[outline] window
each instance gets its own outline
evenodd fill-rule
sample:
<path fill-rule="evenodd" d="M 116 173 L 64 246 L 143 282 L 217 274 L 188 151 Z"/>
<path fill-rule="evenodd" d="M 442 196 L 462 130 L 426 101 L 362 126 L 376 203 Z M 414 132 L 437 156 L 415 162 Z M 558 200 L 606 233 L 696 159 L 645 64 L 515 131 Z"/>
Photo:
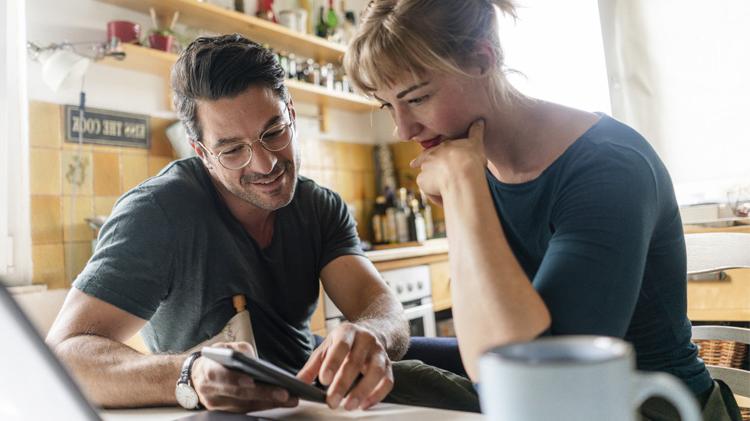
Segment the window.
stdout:
<path fill-rule="evenodd" d="M 509 74 L 509 79 L 514 86 L 526 95 L 588 111 L 601 111 L 609 114 L 611 109 L 603 43 L 598 9 L 596 0 L 561 1 L 557 0 L 526 0 L 518 3 L 518 19 L 514 22 L 513 18 L 502 16 L 499 23 L 500 39 L 508 67 L 522 74 Z"/>
<path fill-rule="evenodd" d="M 750 185 L 750 166 L 747 161 L 750 151 L 750 129 L 745 120 L 750 109 L 750 27 L 747 23 L 750 18 L 750 3 L 746 0 L 723 0 L 719 2 L 692 0 L 653 1 L 649 0 L 600 0 L 605 42 L 615 115 L 641 131 L 655 147 L 669 169 L 681 204 L 715 201 L 725 202 L 730 191 L 749 191 L 741 187 Z"/>
<path fill-rule="evenodd" d="M 28 127 L 25 67 L 26 62 L 25 29 L 25 2 L 10 1 L 0 3 L 0 26 L 2 30 L 0 40 L 0 274 L 9 284 L 28 284 L 31 280 L 31 237 L 29 209 L 29 166 Z"/>

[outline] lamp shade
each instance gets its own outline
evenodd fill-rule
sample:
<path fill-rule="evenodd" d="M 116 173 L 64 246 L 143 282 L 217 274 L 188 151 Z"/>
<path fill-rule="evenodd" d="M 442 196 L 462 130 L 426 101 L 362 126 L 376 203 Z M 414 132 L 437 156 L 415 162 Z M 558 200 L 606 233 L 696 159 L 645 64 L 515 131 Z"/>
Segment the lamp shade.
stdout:
<path fill-rule="evenodd" d="M 39 60 L 42 65 L 42 79 L 52 90 L 57 91 L 62 88 L 67 88 L 74 87 L 80 83 L 91 61 L 90 59 L 77 54 L 75 52 L 65 49 L 43 51 L 39 56 Z"/>

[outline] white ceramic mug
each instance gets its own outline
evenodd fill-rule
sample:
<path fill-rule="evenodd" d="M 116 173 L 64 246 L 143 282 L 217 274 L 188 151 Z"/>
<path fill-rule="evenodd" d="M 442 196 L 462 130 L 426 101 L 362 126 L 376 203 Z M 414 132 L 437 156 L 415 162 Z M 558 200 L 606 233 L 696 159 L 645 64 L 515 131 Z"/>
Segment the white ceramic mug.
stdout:
<path fill-rule="evenodd" d="M 663 397 L 675 405 L 683 421 L 700 421 L 701 417 L 697 402 L 690 390 L 676 378 L 666 373 L 648 373 L 635 371 L 634 351 L 629 343 L 615 338 L 591 336 L 556 336 L 525 343 L 512 344 L 493 348 L 480 358 L 480 397 L 482 410 L 489 420 L 504 421 L 600 421 L 632 421 L 637 419 L 635 410 L 648 398 L 654 396 Z"/>

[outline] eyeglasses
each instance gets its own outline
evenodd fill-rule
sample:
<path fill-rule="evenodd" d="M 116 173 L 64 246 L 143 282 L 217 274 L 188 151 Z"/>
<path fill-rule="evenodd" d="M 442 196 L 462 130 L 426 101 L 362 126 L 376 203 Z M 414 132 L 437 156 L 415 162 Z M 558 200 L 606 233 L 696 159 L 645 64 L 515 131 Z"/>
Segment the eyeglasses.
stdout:
<path fill-rule="evenodd" d="M 291 142 L 294 136 L 294 121 L 292 120 L 291 113 L 287 103 L 286 110 L 289 117 L 289 121 L 272 126 L 263 132 L 258 139 L 248 142 L 239 142 L 224 146 L 216 155 L 200 142 L 198 142 L 204 150 L 217 160 L 223 167 L 229 170 L 239 170 L 249 165 L 253 157 L 253 153 L 252 146 L 256 143 L 260 143 L 263 148 L 270 152 L 277 152 L 286 148 Z"/>

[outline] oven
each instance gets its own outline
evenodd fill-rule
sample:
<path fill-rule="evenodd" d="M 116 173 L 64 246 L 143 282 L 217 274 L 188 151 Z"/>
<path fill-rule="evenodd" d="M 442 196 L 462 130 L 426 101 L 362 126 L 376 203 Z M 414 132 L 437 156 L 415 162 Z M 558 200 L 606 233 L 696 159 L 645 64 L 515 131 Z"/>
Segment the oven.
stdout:
<path fill-rule="evenodd" d="M 429 266 L 423 265 L 380 272 L 382 277 L 404 307 L 404 312 L 409 323 L 410 335 L 432 337 L 436 336 L 436 327 L 434 311 L 432 303 L 430 275 Z M 326 319 L 326 327 L 329 332 L 341 323 L 345 319 L 340 311 L 326 294 L 325 296 L 324 307 Z"/>

